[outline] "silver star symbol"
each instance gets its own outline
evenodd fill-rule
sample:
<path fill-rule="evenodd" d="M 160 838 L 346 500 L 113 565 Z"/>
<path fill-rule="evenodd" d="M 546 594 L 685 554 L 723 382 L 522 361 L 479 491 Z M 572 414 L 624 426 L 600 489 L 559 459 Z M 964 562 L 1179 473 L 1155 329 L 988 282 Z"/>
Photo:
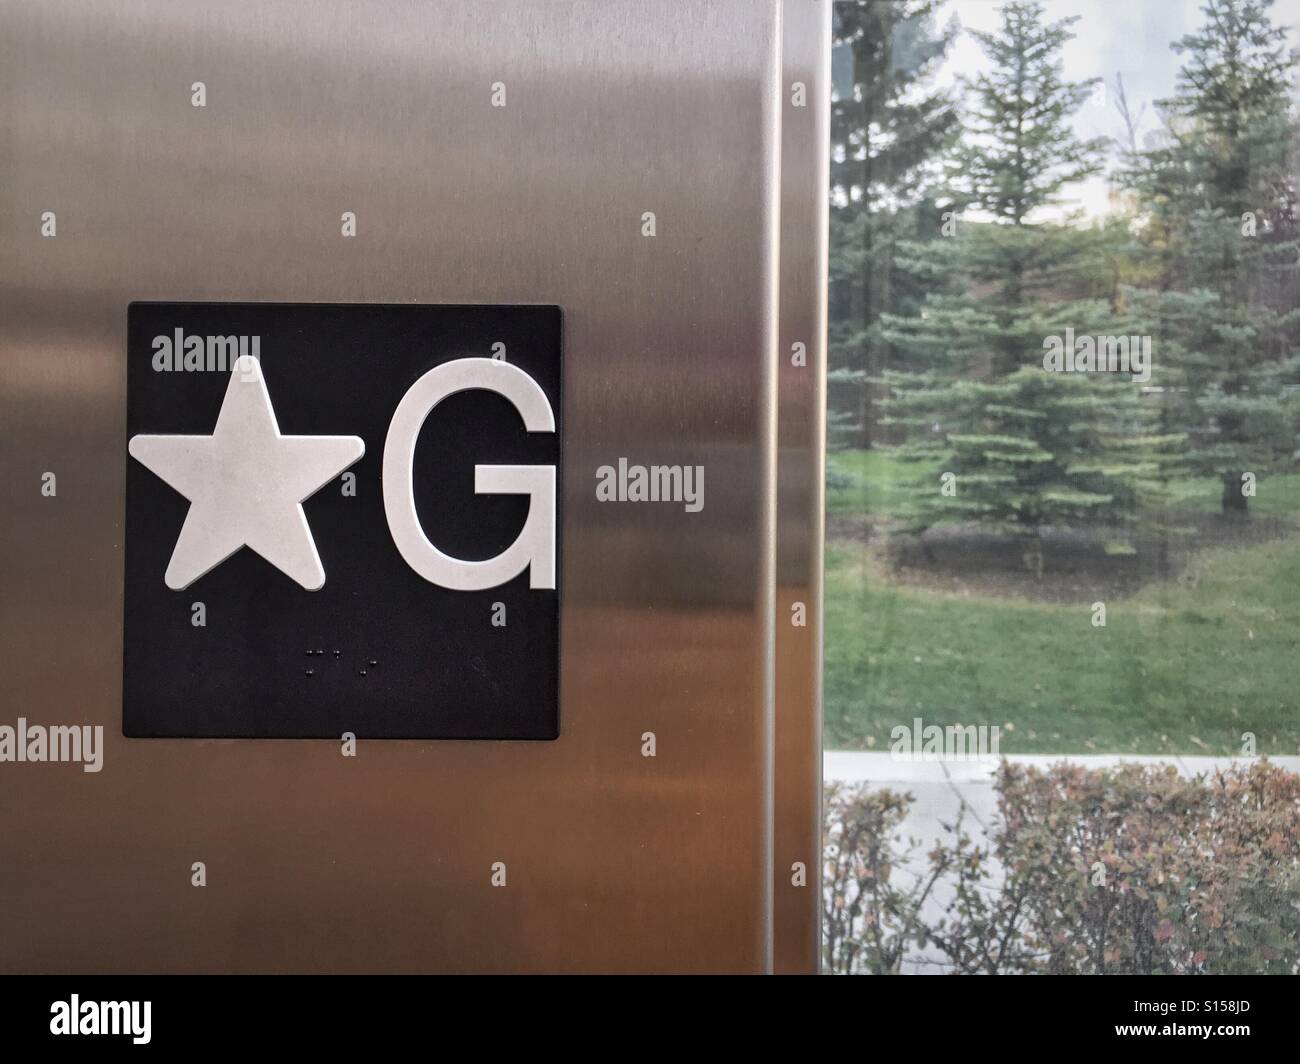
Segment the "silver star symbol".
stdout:
<path fill-rule="evenodd" d="M 176 591 L 185 588 L 246 545 L 306 589 L 319 590 L 326 577 L 301 503 L 365 454 L 364 440 L 354 436 L 281 436 L 258 360 L 243 355 L 236 361 L 212 436 L 136 434 L 129 442 L 129 454 L 192 502 L 165 574 L 165 584 Z"/>

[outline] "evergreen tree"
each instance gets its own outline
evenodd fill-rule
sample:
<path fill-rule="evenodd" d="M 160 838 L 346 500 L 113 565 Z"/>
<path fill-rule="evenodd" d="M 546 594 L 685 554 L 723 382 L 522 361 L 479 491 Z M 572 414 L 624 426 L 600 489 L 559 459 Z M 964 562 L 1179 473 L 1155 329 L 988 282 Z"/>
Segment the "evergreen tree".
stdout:
<path fill-rule="evenodd" d="M 883 312 L 909 313 L 922 299 L 921 288 L 894 268 L 898 241 L 926 239 L 937 233 L 933 168 L 955 129 L 956 114 L 947 93 L 925 90 L 925 83 L 940 63 L 955 34 L 955 27 L 935 29 L 938 0 L 880 0 L 834 6 L 834 39 L 846 64 L 835 79 L 837 93 L 831 108 L 832 161 L 831 166 L 832 227 L 830 257 L 829 431 L 833 445 L 871 446 L 878 417 L 875 392 L 881 367 L 888 364 L 892 353 L 881 334 L 880 319 Z"/>
<path fill-rule="evenodd" d="M 1161 145 L 1131 157 L 1124 177 L 1145 212 L 1144 244 L 1160 267 L 1161 289 L 1138 298 L 1158 337 L 1173 389 L 1166 396 L 1166 422 L 1190 436 L 1184 464 L 1190 473 L 1221 478 L 1223 511 L 1245 513 L 1251 477 L 1290 462 L 1297 446 L 1297 413 L 1287 388 L 1300 370 L 1300 315 L 1296 311 L 1300 260 L 1300 220 L 1297 216 L 1296 168 L 1300 139 L 1290 92 L 1298 59 L 1268 15 L 1273 0 L 1207 0 L 1204 25 L 1171 45 L 1184 58 L 1173 97 L 1158 103 L 1166 124 Z"/>
<path fill-rule="evenodd" d="M 1043 365 L 1046 338 L 1064 335 L 1066 327 L 1081 335 L 1128 335 L 1106 294 L 1093 291 L 1103 233 L 1081 229 L 1065 220 L 1041 220 L 1042 209 L 1060 207 L 1066 187 L 1100 170 L 1106 142 L 1076 138 L 1069 120 L 1090 95 L 1094 81 L 1070 82 L 1063 78 L 1061 54 L 1076 18 L 1045 23 L 1040 3 L 1012 2 L 1002 7 L 999 32 L 975 34 L 993 67 L 965 84 L 971 101 L 961 148 L 954 154 L 954 183 L 989 222 L 964 222 L 956 236 L 915 249 L 915 268 L 961 278 L 960 292 L 933 295 L 915 318 L 886 317 L 886 334 L 914 369 L 885 375 L 892 392 L 888 419 L 908 434 L 899 454 L 928 468 L 906 517 L 914 530 L 942 521 L 975 520 L 984 528 L 1034 537 L 1046 526 L 1123 525 L 1134 521 L 1139 500 L 1158 486 L 1163 452 L 1177 440 L 1156 434 L 1156 410 L 1142 401 L 1140 387 L 1128 376 L 1047 373 Z M 941 491 L 940 473 L 956 475 Z"/>

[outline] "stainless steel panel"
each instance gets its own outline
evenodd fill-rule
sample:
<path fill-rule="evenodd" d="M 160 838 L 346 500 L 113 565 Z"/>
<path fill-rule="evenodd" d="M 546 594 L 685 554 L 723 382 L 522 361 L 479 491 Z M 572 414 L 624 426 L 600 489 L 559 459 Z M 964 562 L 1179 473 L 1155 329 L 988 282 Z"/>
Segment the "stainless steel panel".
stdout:
<path fill-rule="evenodd" d="M 776 1 L 714 0 L 705 4 L 229 0 L 221 5 L 147 0 L 0 0 L 0 720 L 105 725 L 105 769 L 92 775 L 69 765 L 0 764 L 0 969 L 97 971 L 764 970 L 772 966 L 772 604 L 779 21 Z M 565 312 L 566 448 L 560 740 L 553 743 L 370 742 L 348 760 L 333 742 L 124 740 L 120 726 L 126 304 L 134 300 L 556 302 Z M 610 460 L 670 461 L 675 453 L 707 467 L 704 511 L 596 504 L 593 471 Z M 340 212 L 357 212 L 358 236 L 340 238 Z M 508 887 L 490 887 L 491 862 L 508 862 Z M 57 497 L 41 497 L 41 472 L 58 473 Z M 57 212 L 57 237 L 41 237 L 41 212 Z M 206 861 L 208 886 L 190 886 L 190 865 Z M 658 757 L 640 756 L 644 731 L 657 733 Z M 507 107 L 490 106 L 492 83 L 506 83 Z M 642 212 L 656 212 L 657 236 L 641 236 Z M 190 106 L 195 81 L 206 82 L 207 107 Z"/>
<path fill-rule="evenodd" d="M 774 968 L 781 973 L 817 972 L 821 950 L 822 609 L 825 401 L 829 147 L 830 2 L 787 0 L 784 11 L 780 255 L 775 672 Z M 795 625 L 795 604 L 802 605 L 805 625 Z M 796 87 L 803 87 L 802 106 L 797 106 Z M 801 363 L 796 345 L 803 345 Z"/>

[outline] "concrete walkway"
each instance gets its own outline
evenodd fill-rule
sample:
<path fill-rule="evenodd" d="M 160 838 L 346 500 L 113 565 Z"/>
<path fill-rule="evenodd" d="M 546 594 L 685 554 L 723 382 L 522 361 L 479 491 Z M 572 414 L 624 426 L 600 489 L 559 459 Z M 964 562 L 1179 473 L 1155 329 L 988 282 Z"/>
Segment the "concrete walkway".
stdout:
<path fill-rule="evenodd" d="M 910 762 L 898 759 L 888 752 L 842 751 L 829 750 L 824 752 L 824 772 L 827 780 L 855 781 L 860 780 L 920 784 L 935 780 L 991 780 L 1000 758 L 985 762 L 967 761 Z M 1092 768 L 1114 766 L 1122 763 L 1175 765 L 1183 775 L 1207 774 L 1237 764 L 1247 764 L 1260 759 L 1198 756 L 1144 755 L 1078 755 L 1035 754 L 1031 755 L 1007 755 L 1005 759 L 1013 763 L 1043 767 L 1063 761 Z M 1292 772 L 1300 772 L 1300 756 L 1273 756 L 1269 761 Z"/>
<path fill-rule="evenodd" d="M 922 840 L 924 849 L 944 833 L 940 822 L 953 822 L 964 801 L 971 824 L 987 829 L 997 811 L 997 797 L 992 785 L 999 761 L 907 761 L 896 759 L 888 752 L 832 751 L 824 752 L 823 768 L 826 781 L 864 782 L 910 793 L 916 797 L 902 832 Z M 1196 756 L 1060 755 L 1016 755 L 1005 758 L 1011 763 L 1044 767 L 1063 761 L 1092 768 L 1115 766 L 1123 762 L 1150 765 L 1173 764 L 1183 776 L 1209 774 L 1234 764 L 1246 764 L 1259 759 Z M 1292 772 L 1300 773 L 1300 756 L 1270 757 L 1270 761 Z"/>
<path fill-rule="evenodd" d="M 996 796 L 992 786 L 999 759 L 980 761 L 907 761 L 894 758 L 889 752 L 825 751 L 823 766 L 826 781 L 866 782 L 912 793 L 917 799 L 905 827 L 914 833 L 920 830 L 927 839 L 938 833 L 937 820 L 954 817 L 964 799 L 971 814 L 983 825 L 996 811 Z M 1063 761 L 1092 768 L 1108 767 L 1126 763 L 1150 765 L 1173 764 L 1183 776 L 1206 774 L 1237 764 L 1248 764 L 1257 759 L 1197 756 L 1061 755 L 1007 755 L 1008 762 L 1044 768 Z M 1300 772 L 1300 756 L 1281 756 L 1268 759 L 1291 772 Z"/>

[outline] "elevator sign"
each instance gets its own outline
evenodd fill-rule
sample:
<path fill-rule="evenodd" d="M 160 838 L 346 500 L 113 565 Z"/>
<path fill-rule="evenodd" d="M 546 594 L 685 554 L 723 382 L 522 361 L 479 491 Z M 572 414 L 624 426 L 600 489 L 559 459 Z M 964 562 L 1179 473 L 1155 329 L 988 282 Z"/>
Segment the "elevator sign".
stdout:
<path fill-rule="evenodd" d="M 554 739 L 558 734 L 558 602 L 561 430 L 560 313 L 557 307 L 332 304 L 134 303 L 128 317 L 123 731 L 132 737 L 323 738 Z"/>

